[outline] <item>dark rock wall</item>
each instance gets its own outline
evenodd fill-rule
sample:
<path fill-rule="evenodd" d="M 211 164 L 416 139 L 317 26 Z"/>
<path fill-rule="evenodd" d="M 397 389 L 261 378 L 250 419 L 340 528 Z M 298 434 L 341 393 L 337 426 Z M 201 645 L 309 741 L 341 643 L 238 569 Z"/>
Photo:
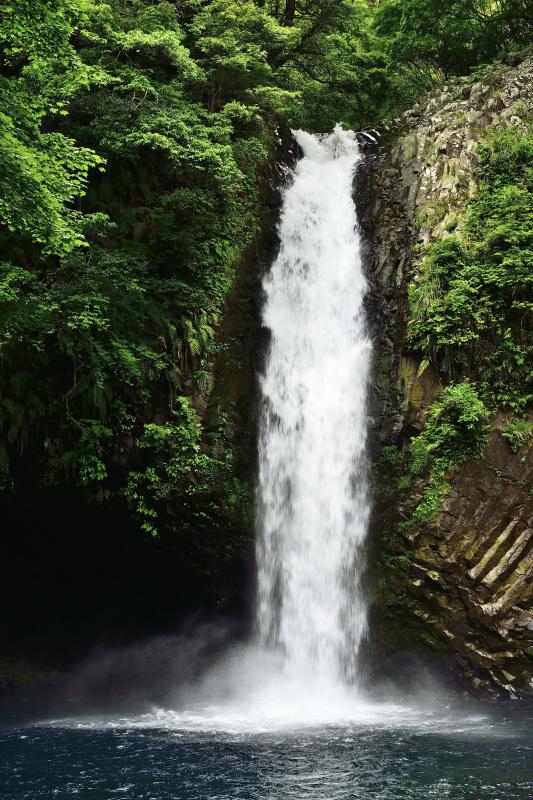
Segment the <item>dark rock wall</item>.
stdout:
<path fill-rule="evenodd" d="M 530 491 L 533 475 L 533 451 L 525 445 L 514 455 L 496 427 L 483 458 L 466 464 L 454 478 L 452 488 L 435 520 L 413 535 L 410 543 L 413 556 L 408 589 L 419 601 L 417 611 L 435 637 L 446 642 L 459 669 L 474 685 L 492 691 L 495 686 L 513 695 L 533 688 L 531 671 L 533 616 L 531 611 L 533 562 L 533 498 Z"/>
<path fill-rule="evenodd" d="M 499 416 L 492 421 L 493 435 L 483 459 L 467 464 L 451 478 L 452 488 L 435 521 L 403 539 L 400 546 L 402 568 L 383 592 L 383 576 L 375 575 L 373 616 L 376 624 L 375 659 L 392 672 L 399 659 L 422 658 L 478 689 L 513 696 L 533 690 L 533 616 L 531 612 L 533 567 L 530 494 L 532 454 L 526 445 L 514 455 L 500 433 L 505 421 Z M 374 453 L 384 444 L 400 444 L 423 427 L 424 413 L 441 384 L 428 367 L 419 377 L 417 360 L 406 351 L 405 338 L 408 311 L 406 297 L 408 282 L 416 279 L 417 268 L 429 243 L 447 235 L 451 226 L 459 237 L 464 224 L 466 204 L 476 191 L 477 144 L 486 133 L 501 126 L 520 126 L 533 106 L 533 58 L 515 67 L 495 67 L 481 79 L 462 78 L 449 83 L 443 90 L 384 128 L 379 156 L 373 163 L 361 215 L 363 228 L 369 241 L 368 270 L 372 286 L 370 304 L 376 348 L 372 411 Z M 391 544 L 390 531 L 401 516 L 402 498 L 385 486 L 387 475 L 377 475 L 373 536 L 379 565 L 398 553 L 398 541 Z"/>

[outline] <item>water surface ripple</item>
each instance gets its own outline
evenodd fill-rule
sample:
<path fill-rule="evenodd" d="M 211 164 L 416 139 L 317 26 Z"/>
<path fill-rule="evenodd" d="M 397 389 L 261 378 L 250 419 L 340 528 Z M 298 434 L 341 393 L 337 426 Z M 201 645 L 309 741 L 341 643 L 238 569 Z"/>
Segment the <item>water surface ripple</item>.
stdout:
<path fill-rule="evenodd" d="M 106 720 L 90 719 L 0 730 L 0 780 L 2 800 L 62 798 L 145 800 L 339 800 L 394 800 L 428 798 L 459 800 L 507 800 L 533 797 L 533 771 L 531 753 L 532 716 L 507 713 L 496 722 L 487 716 L 477 715 L 460 719 L 428 714 L 409 718 L 404 726 L 401 721 L 309 728 L 258 733 L 175 728 L 180 718 L 153 715 Z"/>

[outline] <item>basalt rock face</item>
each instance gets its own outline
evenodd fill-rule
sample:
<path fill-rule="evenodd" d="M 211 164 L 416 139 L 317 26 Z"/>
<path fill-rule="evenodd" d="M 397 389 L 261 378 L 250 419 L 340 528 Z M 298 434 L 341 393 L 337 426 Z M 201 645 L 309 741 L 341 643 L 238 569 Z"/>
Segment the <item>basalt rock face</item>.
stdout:
<path fill-rule="evenodd" d="M 531 610 L 533 562 L 533 499 L 529 491 L 533 476 L 533 451 L 525 445 L 514 454 L 496 427 L 483 458 L 466 464 L 454 477 L 452 487 L 435 520 L 409 536 L 411 559 L 405 590 L 413 599 L 409 610 L 427 630 L 428 639 L 441 644 L 453 656 L 450 664 L 476 687 L 516 696 L 533 688 L 531 665 L 533 637 L 533 614 Z"/>
<path fill-rule="evenodd" d="M 530 492 L 533 456 L 527 444 L 514 453 L 501 433 L 507 421 L 499 414 L 492 421 L 493 433 L 483 458 L 466 464 L 450 477 L 451 489 L 436 518 L 423 528 L 399 537 L 391 536 L 404 506 L 421 488 L 416 486 L 403 495 L 387 486 L 387 474 L 376 477 L 375 539 L 381 538 L 379 564 L 398 558 L 397 578 L 383 590 L 384 577 L 377 574 L 374 609 L 380 662 L 393 666 L 399 659 L 424 656 L 428 663 L 443 665 L 453 676 L 474 689 L 513 697 L 533 691 L 533 616 L 531 612 L 533 564 L 532 502 Z M 533 106 L 533 58 L 514 66 L 494 67 L 480 78 L 458 78 L 382 130 L 380 153 L 372 166 L 362 214 L 362 226 L 369 243 L 368 271 L 371 283 L 371 302 L 377 353 L 374 376 L 371 441 L 376 454 L 383 445 L 401 445 L 422 429 L 426 411 L 441 383 L 429 367 L 420 374 L 418 359 L 408 352 L 405 340 L 408 319 L 407 290 L 429 245 L 452 232 L 461 237 L 467 203 L 476 193 L 477 146 L 491 130 L 521 125 Z"/>

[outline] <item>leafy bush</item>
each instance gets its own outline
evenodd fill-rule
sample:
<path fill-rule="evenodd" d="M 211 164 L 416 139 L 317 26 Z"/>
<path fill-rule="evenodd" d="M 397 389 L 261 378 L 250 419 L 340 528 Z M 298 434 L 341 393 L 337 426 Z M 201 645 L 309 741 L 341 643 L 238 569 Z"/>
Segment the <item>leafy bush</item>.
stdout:
<path fill-rule="evenodd" d="M 489 414 L 472 383 L 467 380 L 451 385 L 442 390 L 428 410 L 424 431 L 411 441 L 412 470 L 413 474 L 419 474 L 430 464 L 444 470 L 450 467 L 459 465 L 469 458 L 480 456 L 484 449 L 490 428 L 488 424 Z"/>
<path fill-rule="evenodd" d="M 512 451 L 514 453 L 518 452 L 524 445 L 528 444 L 533 435 L 533 424 L 527 420 L 517 419 L 510 422 L 502 432 L 503 437 L 507 440 Z"/>
<path fill-rule="evenodd" d="M 435 515 L 449 489 L 449 485 L 446 478 L 451 469 L 455 469 L 469 459 L 481 456 L 487 443 L 490 430 L 489 422 L 489 413 L 479 396 L 474 385 L 466 380 L 459 383 L 450 385 L 441 392 L 428 410 L 425 429 L 410 442 L 410 472 L 412 476 L 427 474 L 427 482 L 423 491 L 422 498 L 408 521 L 401 524 L 404 530 L 412 528 L 430 521 Z"/>
<path fill-rule="evenodd" d="M 175 513 L 180 512 L 182 516 L 181 527 L 187 527 L 187 519 L 194 520 L 195 525 L 206 525 L 215 530 L 224 518 L 246 519 L 249 513 L 250 499 L 249 488 L 233 474 L 233 455 L 227 440 L 218 437 L 208 452 L 202 445 L 202 428 L 188 398 L 180 395 L 168 422 L 164 425 L 152 423 L 145 424 L 142 435 L 138 438 L 137 447 L 143 452 L 143 460 L 148 465 L 141 471 L 130 471 L 124 494 L 145 531 L 155 536 L 159 533 L 161 523 L 167 516 L 164 509 L 171 503 Z"/>

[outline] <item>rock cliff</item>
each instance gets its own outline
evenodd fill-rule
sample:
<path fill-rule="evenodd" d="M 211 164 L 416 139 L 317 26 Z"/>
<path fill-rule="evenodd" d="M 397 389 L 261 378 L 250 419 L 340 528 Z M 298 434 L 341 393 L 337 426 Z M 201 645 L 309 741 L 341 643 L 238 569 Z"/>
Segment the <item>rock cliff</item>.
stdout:
<path fill-rule="evenodd" d="M 405 535 L 395 533 L 404 508 L 420 489 L 415 485 L 406 492 L 392 490 L 386 469 L 376 476 L 377 509 L 373 526 L 381 541 L 374 613 L 381 630 L 381 659 L 424 653 L 429 662 L 443 664 L 474 688 L 514 698 L 533 689 L 532 639 L 533 507 L 530 491 L 533 457 L 527 440 L 514 453 L 503 434 L 507 420 L 499 413 L 492 418 L 492 436 L 482 459 L 469 462 L 450 476 L 451 488 L 437 516 L 430 523 Z M 382 129 L 381 148 L 371 170 L 362 220 L 369 242 L 369 273 L 372 283 L 371 302 L 379 353 L 375 367 L 373 444 L 376 454 L 384 444 L 399 448 L 423 427 L 425 412 L 441 383 L 430 367 L 420 370 L 419 360 L 408 352 L 405 339 L 408 318 L 407 283 L 417 280 L 417 272 L 429 245 L 453 233 L 461 238 L 468 201 L 475 195 L 479 144 L 489 132 L 505 127 L 518 129 L 525 124 L 533 104 L 533 59 L 527 59 L 514 66 L 492 67 L 473 77 L 457 79 Z"/>

